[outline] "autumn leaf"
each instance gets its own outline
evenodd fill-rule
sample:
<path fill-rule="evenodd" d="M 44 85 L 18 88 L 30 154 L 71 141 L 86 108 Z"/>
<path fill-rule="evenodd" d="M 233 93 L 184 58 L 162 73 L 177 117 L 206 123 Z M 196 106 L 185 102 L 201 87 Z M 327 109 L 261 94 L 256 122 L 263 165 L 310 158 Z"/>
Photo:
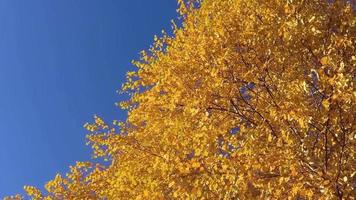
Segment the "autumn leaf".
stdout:
<path fill-rule="evenodd" d="M 293 197 L 303 199 L 351 199 L 356 196 L 355 187 L 356 150 L 355 119 L 356 114 L 355 75 L 355 15 L 350 1 L 343 0 L 327 1 L 300 1 L 188 0 L 178 0 L 181 26 L 173 24 L 173 35 L 164 34 L 156 37 L 153 45 L 146 51 L 141 52 L 141 59 L 133 62 L 138 70 L 127 73 L 127 80 L 121 92 L 130 96 L 129 100 L 117 104 L 128 111 L 127 121 L 110 123 L 95 115 L 93 123 L 84 125 L 89 132 L 88 144 L 92 146 L 94 157 L 107 159 L 111 163 L 104 167 L 94 160 L 92 164 L 77 163 L 66 176 L 57 176 L 46 185 L 46 193 L 32 187 L 26 187 L 27 194 L 33 198 L 54 199 L 260 199 L 289 199 Z"/>

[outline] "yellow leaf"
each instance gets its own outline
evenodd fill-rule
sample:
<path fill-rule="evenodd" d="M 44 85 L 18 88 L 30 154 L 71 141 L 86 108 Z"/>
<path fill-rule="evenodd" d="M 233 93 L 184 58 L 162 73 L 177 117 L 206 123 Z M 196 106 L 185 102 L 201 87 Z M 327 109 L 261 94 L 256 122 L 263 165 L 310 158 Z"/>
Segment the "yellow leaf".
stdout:
<path fill-rule="evenodd" d="M 343 179 L 344 182 L 347 182 L 348 179 L 347 176 L 344 176 Z"/>
<path fill-rule="evenodd" d="M 329 100 L 327 99 L 326 99 L 322 101 L 322 105 L 327 109 L 329 108 L 330 104 Z"/>
<path fill-rule="evenodd" d="M 325 56 L 320 59 L 320 63 L 323 65 L 325 65 L 329 64 L 330 60 L 331 59 L 327 56 Z"/>

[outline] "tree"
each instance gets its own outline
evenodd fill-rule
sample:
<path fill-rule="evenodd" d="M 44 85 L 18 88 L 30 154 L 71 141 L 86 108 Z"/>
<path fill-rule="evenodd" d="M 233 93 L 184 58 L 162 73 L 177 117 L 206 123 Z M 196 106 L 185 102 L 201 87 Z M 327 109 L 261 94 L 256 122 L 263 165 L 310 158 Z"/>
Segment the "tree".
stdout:
<path fill-rule="evenodd" d="M 355 11 L 353 2 L 344 0 L 327 1 L 321 0 L 218 0 L 188 1 L 178 0 L 182 26 L 173 25 L 173 37 L 165 33 L 160 37 L 155 37 L 155 41 L 150 50 L 141 52 L 141 60 L 132 62 L 138 69 L 127 74 L 127 80 L 122 90 L 130 95 L 130 99 L 120 103 L 121 108 L 129 110 L 127 121 L 107 125 L 100 117 L 95 117 L 94 122 L 85 126 L 91 133 L 87 139 L 93 147 L 94 157 L 101 157 L 110 160 L 109 166 L 92 163 L 78 163 L 66 177 L 57 176 L 47 184 L 45 194 L 33 187 L 25 186 L 27 193 L 34 199 L 261 199 L 354 199 L 356 195 L 356 147 L 355 118 L 356 114 L 355 69 Z"/>

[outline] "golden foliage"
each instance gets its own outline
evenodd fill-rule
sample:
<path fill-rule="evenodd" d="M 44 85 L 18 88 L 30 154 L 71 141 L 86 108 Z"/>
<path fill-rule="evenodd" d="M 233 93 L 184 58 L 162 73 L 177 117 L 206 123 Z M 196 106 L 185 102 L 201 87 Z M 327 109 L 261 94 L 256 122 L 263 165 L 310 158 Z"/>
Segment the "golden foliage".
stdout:
<path fill-rule="evenodd" d="M 179 0 L 179 12 L 183 21 L 182 28 L 173 23 L 173 36 L 164 33 L 162 37 L 155 37 L 155 42 L 150 50 L 141 52 L 141 60 L 133 62 L 139 70 L 127 73 L 127 81 L 122 90 L 130 94 L 130 100 L 120 103 L 121 107 L 128 110 L 127 121 L 107 125 L 97 116 L 93 124 L 86 124 L 86 128 L 93 133 L 87 137 L 94 150 L 94 157 L 103 157 L 112 161 L 108 167 L 87 163 L 78 163 L 65 178 L 58 175 L 46 185 L 46 195 L 32 187 L 24 188 L 33 199 L 249 199 L 354 199 L 356 195 L 356 181 L 355 82 L 356 78 L 355 63 L 355 11 L 351 1 L 291 0 L 221 0 L 188 1 Z"/>

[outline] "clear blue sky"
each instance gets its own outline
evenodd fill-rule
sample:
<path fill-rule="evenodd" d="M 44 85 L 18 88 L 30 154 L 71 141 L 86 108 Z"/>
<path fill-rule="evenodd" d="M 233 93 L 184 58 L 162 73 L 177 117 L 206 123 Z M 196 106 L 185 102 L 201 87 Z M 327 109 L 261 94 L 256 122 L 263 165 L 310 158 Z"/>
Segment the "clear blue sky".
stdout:
<path fill-rule="evenodd" d="M 114 92 L 121 87 L 126 71 L 133 68 L 130 63 L 132 59 L 137 58 L 140 50 L 147 49 L 152 42 L 154 34 L 160 34 L 162 29 L 169 30 L 171 25 L 170 20 L 176 17 L 176 0 L 170 0 L 0 0 L 0 161 L 0 198 L 12 194 L 23 192 L 22 187 L 26 184 L 41 187 L 58 172 L 63 174 L 68 170 L 68 166 L 73 164 L 77 161 L 85 161 L 90 159 L 90 148 L 85 145 L 85 131 L 82 127 L 84 123 L 91 120 L 93 115 L 97 114 L 109 120 L 125 118 L 125 114 L 113 105 L 122 98 Z"/>

